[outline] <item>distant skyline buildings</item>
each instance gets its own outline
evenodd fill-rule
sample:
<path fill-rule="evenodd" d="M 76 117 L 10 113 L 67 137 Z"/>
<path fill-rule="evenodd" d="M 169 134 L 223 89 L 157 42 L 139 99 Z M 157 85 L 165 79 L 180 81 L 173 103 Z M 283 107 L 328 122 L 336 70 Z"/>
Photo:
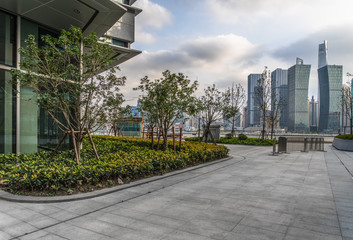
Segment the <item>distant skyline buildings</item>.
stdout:
<path fill-rule="evenodd" d="M 296 64 L 288 69 L 288 130 L 294 132 L 300 132 L 309 130 L 308 105 L 307 103 L 308 99 L 308 90 L 311 65 L 307 64 L 304 64 L 303 59 L 297 58 Z"/>
<path fill-rule="evenodd" d="M 324 40 L 324 43 L 320 44 L 319 43 L 318 56 L 318 69 L 327 65 L 328 65 L 328 49 L 327 40 Z"/>
<path fill-rule="evenodd" d="M 319 102 L 320 110 L 318 130 L 322 132 L 337 132 L 340 127 L 341 103 L 342 76 L 342 66 L 338 65 L 327 65 L 318 69 L 319 85 Z"/>
<path fill-rule="evenodd" d="M 337 131 L 341 128 L 340 119 L 342 109 L 341 104 L 341 96 L 343 71 L 343 67 L 340 65 L 328 65 L 327 46 L 327 41 L 325 40 L 323 44 L 319 44 L 318 59 L 319 60 L 318 69 L 319 91 L 318 96 L 320 113 L 319 118 L 318 130 L 321 132 L 330 132 Z"/>
<path fill-rule="evenodd" d="M 271 73 L 271 78 L 272 98 L 273 96 L 272 101 L 277 98 L 277 103 L 281 105 L 281 111 L 280 115 L 279 124 L 280 128 L 287 128 L 288 124 L 288 74 L 288 70 L 277 68 L 276 70 Z"/>
<path fill-rule="evenodd" d="M 317 131 L 318 129 L 319 110 L 319 102 L 315 100 L 314 96 L 313 95 L 311 99 L 309 102 L 309 123 L 310 131 Z"/>
<path fill-rule="evenodd" d="M 255 89 L 258 83 L 258 80 L 262 78 L 262 74 L 252 74 L 248 75 L 248 98 L 247 102 L 248 110 L 247 123 L 247 127 L 251 127 L 260 126 L 260 104 L 259 104 L 257 99 L 255 96 Z"/>

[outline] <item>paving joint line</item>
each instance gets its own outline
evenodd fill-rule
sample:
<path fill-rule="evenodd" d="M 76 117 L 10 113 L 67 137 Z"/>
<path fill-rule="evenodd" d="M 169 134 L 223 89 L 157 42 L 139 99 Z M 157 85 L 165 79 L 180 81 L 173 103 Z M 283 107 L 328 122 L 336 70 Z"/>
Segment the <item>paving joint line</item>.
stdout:
<path fill-rule="evenodd" d="M 238 161 L 218 168 L 189 178 L 179 181 L 166 187 L 162 186 L 161 188 L 146 192 L 141 194 L 137 196 L 132 197 L 125 200 L 120 201 L 116 203 L 110 204 L 106 206 L 97 209 L 68 219 L 49 225 L 45 227 L 38 228 L 38 229 L 9 239 L 9 240 L 13 240 L 32 234 L 58 225 L 64 223 L 74 220 L 79 218 L 108 208 L 114 206 L 121 204 L 121 203 L 131 201 L 131 200 L 139 198 L 158 191 L 178 184 L 207 174 L 210 173 L 214 172 L 227 167 L 233 165 L 240 163 L 246 160 L 247 160 L 245 156 L 238 155 L 244 159 L 242 159 Z M 188 171 L 187 172 L 188 172 L 202 168 L 201 166 L 200 168 L 192 169 Z M 167 178 L 165 177 L 163 178 L 162 178 L 151 181 L 152 182 L 162 179 Z M 222 161 L 221 161 L 221 162 L 228 161 L 226 160 L 231 160 L 232 158 Z M 206 166 L 210 166 L 215 164 L 217 163 L 212 164 Z M 171 175 L 173 176 L 177 175 L 176 173 L 175 175 Z M 135 185 L 138 186 L 140 185 Z"/>

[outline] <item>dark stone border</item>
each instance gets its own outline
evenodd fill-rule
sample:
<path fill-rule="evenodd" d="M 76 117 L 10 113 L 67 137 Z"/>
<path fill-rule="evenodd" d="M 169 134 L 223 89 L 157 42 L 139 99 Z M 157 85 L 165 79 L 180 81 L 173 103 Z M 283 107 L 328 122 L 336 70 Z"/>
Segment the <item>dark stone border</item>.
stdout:
<path fill-rule="evenodd" d="M 116 186 L 111 188 L 107 188 L 90 192 L 72 195 L 63 196 L 45 197 L 29 196 L 19 195 L 15 195 L 5 191 L 0 190 L 0 199 L 12 202 L 29 203 L 50 203 L 67 202 L 83 200 L 89 199 L 101 196 L 120 191 L 130 188 L 143 185 L 163 179 L 195 170 L 226 161 L 233 159 L 233 157 L 229 157 L 217 160 L 203 164 L 195 166 L 185 169 L 179 170 L 162 175 L 152 177 L 140 180 L 127 184 Z"/>
<path fill-rule="evenodd" d="M 339 150 L 346 151 L 353 151 L 353 140 L 348 140 L 337 138 L 335 137 L 333 142 L 332 145 L 333 146 L 337 149 Z"/>

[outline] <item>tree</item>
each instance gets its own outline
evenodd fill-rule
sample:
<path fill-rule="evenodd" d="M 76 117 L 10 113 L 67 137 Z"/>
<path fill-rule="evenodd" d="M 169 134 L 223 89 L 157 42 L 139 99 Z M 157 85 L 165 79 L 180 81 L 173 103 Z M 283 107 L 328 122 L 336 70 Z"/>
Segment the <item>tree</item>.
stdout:
<path fill-rule="evenodd" d="M 237 115 L 245 102 L 246 98 L 245 91 L 241 84 L 236 84 L 234 87 L 234 82 L 232 86 L 232 88 L 227 89 L 227 94 L 229 97 L 229 105 L 225 107 L 225 119 L 231 120 L 232 124 L 232 128 L 231 133 L 233 137 L 235 134 L 235 122 L 237 119 Z"/>
<path fill-rule="evenodd" d="M 147 117 L 151 126 L 156 125 L 161 131 L 163 142 L 163 147 L 166 151 L 168 147 L 167 141 L 168 131 L 179 119 L 183 118 L 183 113 L 193 114 L 195 110 L 195 105 L 196 98 L 192 96 L 196 90 L 198 85 L 197 81 L 191 82 L 183 73 L 171 73 L 168 69 L 162 73 L 163 77 L 152 81 L 146 76 L 140 80 L 140 85 L 134 90 L 141 90 L 144 94 L 140 99 L 142 114 Z"/>
<path fill-rule="evenodd" d="M 199 106 L 199 110 L 203 123 L 204 129 L 203 134 L 199 141 L 203 140 L 204 138 L 206 143 L 208 140 L 208 136 L 210 136 L 215 145 L 216 143 L 214 137 L 211 132 L 210 129 L 211 124 L 222 119 L 228 106 L 229 106 L 230 98 L 229 92 L 222 92 L 215 88 L 215 84 L 211 87 L 207 87 L 204 91 L 205 95 L 200 98 L 198 106 Z"/>
<path fill-rule="evenodd" d="M 86 37 L 83 37 L 81 29 L 72 26 L 69 31 L 63 30 L 58 38 L 47 35 L 41 37 L 44 47 L 38 47 L 37 42 L 33 35 L 30 35 L 26 41 L 26 48 L 20 48 L 21 60 L 21 68 L 25 71 L 13 70 L 12 73 L 16 80 L 23 86 L 27 86 L 33 89 L 36 96 L 35 101 L 41 108 L 45 109 L 57 124 L 60 129 L 64 132 L 64 136 L 70 135 L 72 138 L 76 160 L 79 164 L 81 156 L 81 147 L 83 139 L 86 134 L 90 136 L 90 131 L 97 119 L 103 119 L 106 112 L 107 103 L 111 105 L 121 105 L 121 95 L 119 92 L 119 87 L 125 84 L 125 77 L 116 77 L 117 67 L 109 68 L 112 62 L 112 58 L 114 51 L 109 45 L 100 43 L 99 44 L 97 36 L 93 33 Z M 91 139 L 92 146 L 98 158 L 94 145 Z M 58 114 L 63 117 L 58 118 Z M 108 71 L 100 73 L 107 69 Z"/>
<path fill-rule="evenodd" d="M 266 123 L 268 120 L 268 112 L 270 111 L 271 103 L 271 80 L 270 71 L 269 71 L 266 66 L 262 74 L 262 78 L 259 79 L 254 89 L 254 96 L 259 104 L 260 109 L 261 113 L 262 126 L 261 137 L 263 140 L 265 137 L 266 127 Z"/>
<path fill-rule="evenodd" d="M 108 108 L 107 117 L 107 121 L 105 122 L 109 122 L 111 125 L 111 127 L 109 131 L 110 133 L 111 131 L 114 136 L 122 136 L 121 127 L 122 129 L 121 123 L 122 119 L 132 119 L 130 106 L 128 104 L 127 106 L 118 108 L 116 107 Z"/>
<path fill-rule="evenodd" d="M 346 83 L 342 89 L 342 105 L 344 114 L 347 119 L 349 119 L 350 129 L 350 134 L 353 134 L 353 112 L 352 92 L 352 88 L 351 84 L 348 83 L 347 85 Z"/>
<path fill-rule="evenodd" d="M 274 133 L 274 129 L 275 127 L 278 123 L 280 119 L 280 115 L 282 111 L 283 103 L 283 99 L 277 97 L 274 91 L 271 94 L 271 111 L 269 111 L 269 114 L 268 119 L 271 131 L 271 139 L 273 139 Z"/>

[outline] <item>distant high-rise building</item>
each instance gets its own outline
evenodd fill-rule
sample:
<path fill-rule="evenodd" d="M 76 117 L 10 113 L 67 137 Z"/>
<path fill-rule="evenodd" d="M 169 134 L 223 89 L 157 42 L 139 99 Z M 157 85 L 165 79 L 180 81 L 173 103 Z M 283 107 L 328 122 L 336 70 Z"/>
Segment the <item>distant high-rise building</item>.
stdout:
<path fill-rule="evenodd" d="M 248 110 L 247 123 L 247 127 L 261 126 L 260 125 L 260 105 L 255 95 L 255 88 L 257 87 L 258 81 L 262 78 L 262 74 L 250 74 L 248 77 L 248 99 L 247 104 Z"/>
<path fill-rule="evenodd" d="M 317 100 L 316 102 L 313 95 L 312 98 L 309 102 L 309 121 L 310 131 L 317 131 L 318 126 L 319 108 L 319 103 Z"/>
<path fill-rule="evenodd" d="M 281 114 L 280 112 L 279 126 L 282 128 L 287 128 L 288 126 L 288 122 L 287 124 L 288 118 L 288 70 L 277 68 L 276 70 L 271 73 L 271 77 L 272 97 L 272 103 L 280 104 Z"/>
<path fill-rule="evenodd" d="M 308 97 L 308 92 L 309 80 L 311 65 L 305 65 L 302 59 L 297 58 L 296 64 L 288 69 L 288 130 L 294 132 L 300 132 L 309 130 L 308 105 L 307 101 Z"/>
<path fill-rule="evenodd" d="M 328 57 L 327 52 L 328 48 L 327 46 L 327 42 L 325 39 L 324 43 L 320 44 L 319 45 L 318 63 L 318 69 L 327 65 L 328 65 Z"/>
<path fill-rule="evenodd" d="M 319 88 L 319 102 L 320 112 L 318 128 L 319 131 L 328 132 L 338 131 L 340 128 L 340 117 L 342 109 L 341 108 L 341 100 L 342 78 L 342 72 L 343 70 L 341 65 L 327 65 L 327 41 L 323 42 L 325 43 L 319 45 L 319 66 L 318 70 Z M 325 50 L 323 53 L 323 49 Z"/>

